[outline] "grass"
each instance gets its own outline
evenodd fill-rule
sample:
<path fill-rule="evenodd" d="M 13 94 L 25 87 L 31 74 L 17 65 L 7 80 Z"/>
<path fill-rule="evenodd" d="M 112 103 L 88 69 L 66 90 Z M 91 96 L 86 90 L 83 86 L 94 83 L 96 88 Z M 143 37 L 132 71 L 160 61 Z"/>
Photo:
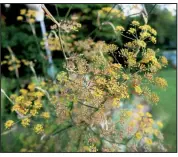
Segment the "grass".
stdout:
<path fill-rule="evenodd" d="M 154 89 L 156 93 L 160 96 L 160 100 L 157 106 L 153 106 L 152 111 L 153 115 L 156 119 L 160 119 L 163 121 L 164 125 L 163 131 L 164 137 L 165 138 L 164 142 L 169 152 L 176 152 L 176 134 L 177 136 L 176 127 L 176 70 L 174 69 L 170 69 L 170 68 L 160 72 L 159 76 L 160 76 L 166 79 L 168 83 L 168 88 L 164 91 L 157 88 Z"/>

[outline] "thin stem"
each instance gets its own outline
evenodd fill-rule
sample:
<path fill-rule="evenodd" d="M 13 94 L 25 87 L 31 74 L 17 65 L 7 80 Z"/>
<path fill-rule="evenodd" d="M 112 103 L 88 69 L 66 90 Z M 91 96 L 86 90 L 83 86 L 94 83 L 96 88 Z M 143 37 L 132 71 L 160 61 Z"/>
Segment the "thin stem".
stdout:
<path fill-rule="evenodd" d="M 72 3 L 71 5 L 67 12 L 65 16 L 65 21 L 69 15 L 70 12 L 73 6 L 72 7 Z"/>
<path fill-rule="evenodd" d="M 57 7 L 55 3 L 55 7 L 58 18 L 58 22 L 60 20 L 59 16 L 59 12 Z"/>
<path fill-rule="evenodd" d="M 13 105 L 14 103 L 10 98 L 1 87 L 1 93 L 3 93 L 9 101 L 10 101 Z"/>
<path fill-rule="evenodd" d="M 71 124 L 66 127 L 62 129 L 60 129 L 56 131 L 55 131 L 49 136 L 55 136 L 55 135 L 60 133 L 74 126 Z"/>
<path fill-rule="evenodd" d="M 93 106 L 87 105 L 80 102 L 79 101 L 80 104 L 90 108 L 93 108 L 97 110 L 99 109 Z"/>
<path fill-rule="evenodd" d="M 15 63 L 14 65 L 15 69 L 15 74 L 20 88 L 20 85 L 21 87 L 19 76 L 19 72 L 17 67 Z M 10 52 L 12 59 L 12 61 L 16 62 L 15 61 L 15 55 L 11 48 L 12 47 L 7 46 L 7 50 Z"/>
<path fill-rule="evenodd" d="M 107 18 L 111 12 L 115 7 L 117 4 L 114 4 L 114 5 L 111 9 L 106 15 L 105 18 Z M 99 28 L 97 27 L 86 37 L 88 38 Z"/>
<path fill-rule="evenodd" d="M 136 40 L 130 37 L 128 37 L 126 36 L 121 33 L 122 36 L 129 39 L 134 40 Z"/>
<path fill-rule="evenodd" d="M 59 34 L 59 39 L 62 50 L 64 56 L 66 61 L 67 61 L 68 58 L 67 57 L 65 53 L 64 48 L 62 42 L 62 40 L 60 32 L 60 28 L 58 28 L 58 34 L 59 32 L 58 36 Z"/>
<path fill-rule="evenodd" d="M 30 68 L 34 75 L 37 81 L 38 82 L 40 81 L 38 79 L 34 68 L 32 62 L 30 62 Z"/>
<path fill-rule="evenodd" d="M 39 87 L 34 87 L 37 89 L 41 91 L 46 94 L 46 95 L 48 99 L 49 101 L 50 99 L 49 93 L 45 90 Z"/>

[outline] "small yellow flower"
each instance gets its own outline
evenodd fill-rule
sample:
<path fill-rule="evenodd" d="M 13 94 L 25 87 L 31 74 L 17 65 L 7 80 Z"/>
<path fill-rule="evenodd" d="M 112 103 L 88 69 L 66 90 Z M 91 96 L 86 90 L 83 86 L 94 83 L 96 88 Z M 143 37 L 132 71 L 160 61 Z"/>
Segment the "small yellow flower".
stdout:
<path fill-rule="evenodd" d="M 49 119 L 50 117 L 50 116 L 49 112 L 45 112 L 41 113 L 41 116 L 46 119 Z"/>
<path fill-rule="evenodd" d="M 153 132 L 153 128 L 152 127 L 148 127 L 144 129 L 144 132 L 148 134 L 152 134 Z"/>
<path fill-rule="evenodd" d="M 126 114 L 129 118 L 132 114 L 132 111 L 126 111 Z"/>
<path fill-rule="evenodd" d="M 164 78 L 158 77 L 156 77 L 155 80 L 155 84 L 162 88 L 166 88 L 168 86 L 167 82 Z"/>
<path fill-rule="evenodd" d="M 140 24 L 138 21 L 132 21 L 132 25 L 137 26 L 141 25 Z"/>
<path fill-rule="evenodd" d="M 31 18 L 27 20 L 29 21 L 27 22 L 31 23 L 35 23 L 35 19 Z"/>
<path fill-rule="evenodd" d="M 142 110 L 144 106 L 142 104 L 138 104 L 137 107 L 138 110 Z"/>
<path fill-rule="evenodd" d="M 32 83 L 28 85 L 28 89 L 31 91 L 34 91 L 35 87 L 35 85 L 36 84 Z"/>
<path fill-rule="evenodd" d="M 140 124 L 140 128 L 142 128 L 142 129 L 146 127 L 146 124 L 142 122 Z"/>
<path fill-rule="evenodd" d="M 25 15 L 26 11 L 26 9 L 21 9 L 20 11 L 20 15 Z"/>
<path fill-rule="evenodd" d="M 152 117 L 152 114 L 148 112 L 146 112 L 146 116 L 150 118 Z"/>
<path fill-rule="evenodd" d="M 129 78 L 129 76 L 127 74 L 123 74 L 122 76 L 124 80 L 128 80 Z"/>
<path fill-rule="evenodd" d="M 152 145 L 152 140 L 149 138 L 145 138 L 145 143 L 149 145 Z"/>
<path fill-rule="evenodd" d="M 17 16 L 17 20 L 20 21 L 24 20 L 23 19 L 23 17 L 21 16 Z"/>
<path fill-rule="evenodd" d="M 15 102 L 19 104 L 23 102 L 24 100 L 24 96 L 18 96 L 17 98 L 16 96 Z"/>
<path fill-rule="evenodd" d="M 29 92 L 25 89 L 20 89 L 20 93 L 23 95 L 25 95 Z"/>
<path fill-rule="evenodd" d="M 159 101 L 159 97 L 156 95 L 158 94 L 152 93 L 150 97 L 151 97 L 151 101 L 154 103 L 158 103 Z"/>
<path fill-rule="evenodd" d="M 14 121 L 13 120 L 9 120 L 5 122 L 5 128 L 7 129 L 11 128 L 14 124 Z"/>
<path fill-rule="evenodd" d="M 160 128 L 163 128 L 163 123 L 160 121 L 158 121 L 157 124 Z"/>
<path fill-rule="evenodd" d="M 160 59 L 160 60 L 163 65 L 167 65 L 168 63 L 168 61 L 166 57 L 164 56 L 163 55 Z"/>
<path fill-rule="evenodd" d="M 36 109 L 32 109 L 31 111 L 30 109 L 30 113 L 32 116 L 36 116 L 38 113 Z"/>
<path fill-rule="evenodd" d="M 42 108 L 43 105 L 42 105 L 41 101 L 37 100 L 35 100 L 34 103 L 34 107 L 35 109 L 39 109 Z"/>
<path fill-rule="evenodd" d="M 97 77 L 99 78 L 96 78 L 96 83 L 99 85 L 104 85 L 106 83 L 106 79 L 101 77 Z"/>
<path fill-rule="evenodd" d="M 12 106 L 12 111 L 18 111 L 20 109 L 20 105 L 16 104 Z"/>
<path fill-rule="evenodd" d="M 124 27 L 120 26 L 117 26 L 116 29 L 116 31 L 121 31 L 121 32 L 125 31 Z"/>
<path fill-rule="evenodd" d="M 27 108 L 28 107 L 32 105 L 32 102 L 31 101 L 28 101 L 24 102 L 24 104 Z"/>
<path fill-rule="evenodd" d="M 157 136 L 159 135 L 159 130 L 155 129 L 154 131 L 154 135 Z"/>
<path fill-rule="evenodd" d="M 96 97 L 100 97 L 100 99 L 103 95 L 103 91 L 96 87 L 93 88 L 93 93 L 92 94 Z"/>
<path fill-rule="evenodd" d="M 135 135 L 136 139 L 139 140 L 143 137 L 142 136 L 141 132 L 137 132 Z"/>
<path fill-rule="evenodd" d="M 136 122 L 135 121 L 131 121 L 129 124 L 130 127 L 134 127 L 136 124 Z"/>
<path fill-rule="evenodd" d="M 112 107 L 119 107 L 120 105 L 120 99 L 118 98 L 114 98 L 113 101 L 112 105 L 114 106 Z"/>
<path fill-rule="evenodd" d="M 142 92 L 141 88 L 139 87 L 141 86 L 135 86 L 135 92 L 140 95 Z"/>
<path fill-rule="evenodd" d="M 44 82 L 43 80 L 41 83 L 41 86 L 45 86 L 46 84 L 45 80 Z"/>
<path fill-rule="evenodd" d="M 14 67 L 12 66 L 10 66 L 8 67 L 9 71 L 13 71 L 14 69 Z"/>
<path fill-rule="evenodd" d="M 135 28 L 131 28 L 127 31 L 131 34 L 135 34 L 136 33 L 136 29 Z"/>
<path fill-rule="evenodd" d="M 152 34 L 156 36 L 157 35 L 157 31 L 156 30 L 152 28 L 150 31 Z"/>
<path fill-rule="evenodd" d="M 35 93 L 36 96 L 40 98 L 40 97 L 44 96 L 44 93 L 43 93 L 39 91 Z"/>
<path fill-rule="evenodd" d="M 30 17 L 30 16 L 35 17 L 36 15 L 36 11 L 34 10 L 28 10 L 27 16 Z"/>
<path fill-rule="evenodd" d="M 142 112 L 138 112 L 139 116 L 143 117 L 144 115 L 144 113 Z"/>
<path fill-rule="evenodd" d="M 155 44 L 156 44 L 156 38 L 152 36 L 151 38 L 150 36 L 150 41 Z"/>
<path fill-rule="evenodd" d="M 154 121 L 151 117 L 149 120 L 150 125 L 151 124 L 155 123 L 154 122 Z"/>
<path fill-rule="evenodd" d="M 26 127 L 30 125 L 30 119 L 29 118 L 25 118 L 24 120 L 23 118 L 21 122 L 22 126 Z"/>
<path fill-rule="evenodd" d="M 44 129 L 42 124 L 36 124 L 34 127 L 34 131 L 38 134 L 40 134 L 44 132 Z"/>

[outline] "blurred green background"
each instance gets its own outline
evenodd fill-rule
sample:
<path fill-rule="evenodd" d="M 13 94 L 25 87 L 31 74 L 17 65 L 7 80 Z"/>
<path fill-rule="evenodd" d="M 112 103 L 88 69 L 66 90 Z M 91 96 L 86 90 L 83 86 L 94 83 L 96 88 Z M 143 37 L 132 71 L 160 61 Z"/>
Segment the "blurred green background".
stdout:
<path fill-rule="evenodd" d="M 168 87 L 166 91 L 162 91 L 156 88 L 154 90 L 160 95 L 160 101 L 158 105 L 152 107 L 152 112 L 155 118 L 163 120 L 164 124 L 163 133 L 165 137 L 165 144 L 170 152 L 176 152 L 176 76 L 176 47 L 177 49 L 176 40 L 176 14 L 174 10 L 170 11 L 170 4 L 162 5 L 146 4 L 145 7 L 148 13 L 148 23 L 157 30 L 158 34 L 157 43 L 154 47 L 159 49 L 161 53 L 167 57 L 169 61 L 169 66 L 165 69 L 161 71 L 159 75 L 165 78 L 168 82 Z M 28 24 L 24 22 L 20 22 L 16 20 L 17 17 L 20 13 L 20 9 L 27 8 L 27 6 L 22 4 L 11 4 L 10 7 L 5 7 L 5 5 L 1 5 L 1 53 L 1 61 L 4 60 L 4 56 L 9 54 L 6 46 L 10 46 L 18 59 L 25 59 L 33 61 L 35 64 L 35 69 L 38 75 L 42 77 L 51 77 L 47 71 L 49 67 L 48 61 L 43 58 L 41 54 L 45 55 L 46 51 L 37 46 L 39 46 L 42 39 L 41 31 L 39 22 L 35 23 L 37 38 L 34 37 Z M 114 6 L 122 9 L 122 6 L 118 5 L 116 6 L 112 4 L 57 4 L 56 6 L 48 4 L 47 7 L 53 15 L 60 19 L 64 19 L 68 11 L 70 11 L 68 18 L 75 14 L 80 16 L 79 21 L 82 25 L 81 31 L 77 32 L 77 39 L 85 39 L 86 37 L 90 37 L 96 41 L 99 40 L 103 40 L 109 43 L 114 43 L 121 47 L 126 40 L 119 36 L 116 39 L 112 30 L 109 26 L 104 29 L 99 30 L 97 26 L 97 13 L 100 8 L 109 6 L 112 7 Z M 19 71 L 20 78 L 17 80 L 14 72 L 7 71 L 8 66 L 4 65 L 1 68 L 1 86 L 5 91 L 9 95 L 15 92 L 20 88 L 18 84 L 26 84 L 30 82 L 29 77 L 33 75 L 29 68 L 21 67 Z M 24 147 L 34 140 L 30 139 L 26 135 L 30 135 L 33 133 L 25 132 L 22 128 L 18 128 L 17 131 L 6 134 L 1 136 L 1 151 L 6 152 L 19 152 Z M 15 119 L 16 115 L 11 113 L 10 109 L 11 105 L 9 101 L 1 93 L 1 132 L 4 132 L 4 122 L 8 119 Z M 122 25 L 127 28 L 129 23 L 134 19 L 142 22 L 143 20 L 141 16 L 129 16 L 124 20 L 117 20 L 107 17 L 100 20 L 103 21 L 109 20 L 115 25 Z M 64 68 L 62 64 L 64 60 L 62 53 L 58 52 L 52 52 L 52 55 L 56 71 L 59 71 Z M 46 28 L 48 32 L 50 30 L 51 20 L 45 20 Z M 57 17 L 56 8 L 58 10 L 60 17 Z M 32 135 L 34 139 L 37 137 Z M 39 139 L 36 139 L 37 144 Z"/>

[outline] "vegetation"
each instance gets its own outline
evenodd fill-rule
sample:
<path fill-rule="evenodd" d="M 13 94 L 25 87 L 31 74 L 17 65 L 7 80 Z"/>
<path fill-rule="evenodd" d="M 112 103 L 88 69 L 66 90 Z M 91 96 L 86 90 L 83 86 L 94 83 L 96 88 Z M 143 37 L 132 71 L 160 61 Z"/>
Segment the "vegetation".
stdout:
<path fill-rule="evenodd" d="M 1 108 L 3 125 L 2 126 L 2 151 L 7 152 L 17 151 L 24 152 L 130 152 L 173 151 L 176 149 L 168 146 L 169 142 L 165 143 L 162 131 L 166 133 L 170 131 L 165 128 L 167 118 L 158 114 L 159 104 L 165 103 L 161 96 L 160 90 L 175 88 L 169 85 L 170 80 L 166 81 L 164 72 L 159 72 L 168 65 L 168 61 L 153 45 L 157 45 L 157 32 L 153 26 L 148 24 L 146 20 L 135 20 L 131 19 L 127 20 L 120 8 L 115 5 L 74 5 L 70 6 L 66 5 L 55 5 L 56 16 L 43 5 L 42 8 L 45 13 L 47 19 L 51 26 L 45 38 L 40 40 L 35 27 L 35 18 L 36 12 L 32 10 L 20 9 L 20 15 L 16 16 L 18 21 L 27 23 L 17 28 L 14 26 L 6 26 L 4 21 L 2 35 L 7 38 L 3 41 L 3 46 L 5 54 L 1 66 L 8 69 L 10 73 L 5 75 L 2 80 L 1 94 L 2 98 L 1 103 L 4 104 Z M 6 37 L 11 38 L 7 33 L 12 34 L 11 29 L 20 33 L 23 28 L 33 33 L 29 37 L 23 32 L 20 39 L 13 37 L 12 41 Z M 142 99 L 153 106 L 153 112 L 146 110 L 145 104 L 132 102 L 136 96 Z M 50 56 L 45 56 L 44 51 L 47 49 L 52 52 L 54 58 L 58 58 L 52 63 L 47 62 Z M 16 49 L 19 45 L 19 40 L 25 51 L 18 54 Z M 16 147 L 11 146 L 6 147 L 14 139 L 18 143 Z M 171 126 L 175 128 L 175 112 L 170 119 L 173 119 Z M 11 86 L 8 85 L 9 76 L 13 77 Z M 93 22 L 91 27 L 87 27 L 89 20 Z M 72 7 L 74 7 L 76 14 L 71 13 Z M 92 29 L 88 35 L 86 28 Z M 174 93 L 171 97 L 175 98 L 175 91 L 171 91 Z M 98 19 L 93 21 L 93 15 Z M 22 42 L 27 42 L 25 47 Z M 68 9 L 64 15 L 66 6 Z M 61 54 L 56 57 L 55 53 Z M 166 114 L 161 111 L 160 114 Z M 54 63 L 53 70 L 51 68 Z"/>

